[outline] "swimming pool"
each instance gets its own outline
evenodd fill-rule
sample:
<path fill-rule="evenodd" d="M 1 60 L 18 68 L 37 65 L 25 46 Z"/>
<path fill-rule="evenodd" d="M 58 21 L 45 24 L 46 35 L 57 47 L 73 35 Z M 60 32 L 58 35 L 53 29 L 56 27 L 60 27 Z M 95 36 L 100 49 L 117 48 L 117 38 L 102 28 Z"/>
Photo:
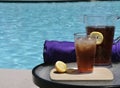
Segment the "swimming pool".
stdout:
<path fill-rule="evenodd" d="M 51 2 L 53 3 L 0 3 L 0 68 L 24 69 L 31 69 L 35 66 L 41 63 L 43 63 L 43 55 L 42 57 L 43 49 L 43 45 L 45 40 L 52 40 L 69 41 L 73 41 L 73 34 L 74 32 L 85 31 L 83 22 L 81 18 L 84 14 L 93 14 L 91 13 L 98 14 L 115 14 L 120 15 L 120 10 L 119 12 L 120 7 L 120 3 L 119 1 L 116 1 L 112 2 L 73 2 L 57 3 Z M 115 37 L 119 36 L 120 30 L 120 21 L 115 23 L 116 27 Z"/>

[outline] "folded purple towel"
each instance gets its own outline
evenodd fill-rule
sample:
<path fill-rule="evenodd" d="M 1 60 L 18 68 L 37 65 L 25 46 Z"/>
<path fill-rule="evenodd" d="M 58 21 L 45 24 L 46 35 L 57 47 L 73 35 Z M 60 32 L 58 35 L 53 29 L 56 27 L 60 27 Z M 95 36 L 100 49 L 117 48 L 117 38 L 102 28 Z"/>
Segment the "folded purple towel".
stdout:
<path fill-rule="evenodd" d="M 75 62 L 76 60 L 75 51 L 74 42 L 60 41 L 48 41 L 46 40 L 44 44 L 44 52 L 43 50 L 44 63 L 51 64 L 52 64 L 59 60 L 66 62 Z M 112 50 L 112 61 L 115 62 L 120 62 L 120 42 L 118 42 L 114 44 Z"/>
<path fill-rule="evenodd" d="M 114 44 L 113 43 L 112 50 L 112 62 L 120 62 L 120 41 L 118 42 Z"/>
<path fill-rule="evenodd" d="M 75 56 L 76 58 L 75 54 L 74 43 L 73 42 L 59 41 L 48 41 L 46 40 L 44 44 L 44 52 L 43 50 L 44 63 L 50 64 L 54 63 L 59 60 L 66 62 L 72 62 L 76 61 Z"/>

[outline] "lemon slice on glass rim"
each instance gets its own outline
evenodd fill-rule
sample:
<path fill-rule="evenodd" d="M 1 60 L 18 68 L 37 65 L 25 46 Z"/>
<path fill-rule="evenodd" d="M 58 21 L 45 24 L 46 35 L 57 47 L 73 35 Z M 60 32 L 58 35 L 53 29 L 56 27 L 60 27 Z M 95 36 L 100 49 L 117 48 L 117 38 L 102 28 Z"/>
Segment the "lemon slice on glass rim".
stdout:
<path fill-rule="evenodd" d="M 90 36 L 96 39 L 96 44 L 98 45 L 102 43 L 104 38 L 102 33 L 95 31 L 94 31 L 90 33 Z"/>
<path fill-rule="evenodd" d="M 57 72 L 62 72 L 60 73 L 65 72 L 66 72 L 67 68 L 67 65 L 62 61 L 58 61 L 55 63 L 55 67 Z"/>

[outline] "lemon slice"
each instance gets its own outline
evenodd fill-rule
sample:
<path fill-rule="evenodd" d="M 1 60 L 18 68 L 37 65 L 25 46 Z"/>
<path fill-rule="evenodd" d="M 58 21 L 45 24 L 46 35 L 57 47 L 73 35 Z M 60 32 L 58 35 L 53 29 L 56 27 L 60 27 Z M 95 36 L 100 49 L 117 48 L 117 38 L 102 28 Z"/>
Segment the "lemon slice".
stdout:
<path fill-rule="evenodd" d="M 94 31 L 90 33 L 90 36 L 94 38 L 96 38 L 96 44 L 98 45 L 102 43 L 104 38 L 102 33 Z"/>
<path fill-rule="evenodd" d="M 57 72 L 61 72 L 61 73 L 66 71 L 67 70 L 67 66 L 64 62 L 60 61 L 58 61 L 55 63 L 55 67 Z"/>

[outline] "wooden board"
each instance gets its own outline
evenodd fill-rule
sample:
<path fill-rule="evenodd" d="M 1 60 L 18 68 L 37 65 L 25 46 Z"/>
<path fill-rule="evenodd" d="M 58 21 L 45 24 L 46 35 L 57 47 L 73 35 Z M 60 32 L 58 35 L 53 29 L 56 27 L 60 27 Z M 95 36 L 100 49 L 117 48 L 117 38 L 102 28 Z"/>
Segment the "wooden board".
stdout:
<path fill-rule="evenodd" d="M 53 68 L 50 72 L 50 78 L 53 80 L 73 80 L 71 81 L 76 80 L 113 80 L 113 78 L 114 78 L 112 73 L 108 68 L 100 67 L 94 67 L 94 71 L 91 73 L 85 73 L 87 74 L 83 73 L 79 73 L 76 69 L 70 69 L 65 73 L 57 73 L 55 68 Z"/>

